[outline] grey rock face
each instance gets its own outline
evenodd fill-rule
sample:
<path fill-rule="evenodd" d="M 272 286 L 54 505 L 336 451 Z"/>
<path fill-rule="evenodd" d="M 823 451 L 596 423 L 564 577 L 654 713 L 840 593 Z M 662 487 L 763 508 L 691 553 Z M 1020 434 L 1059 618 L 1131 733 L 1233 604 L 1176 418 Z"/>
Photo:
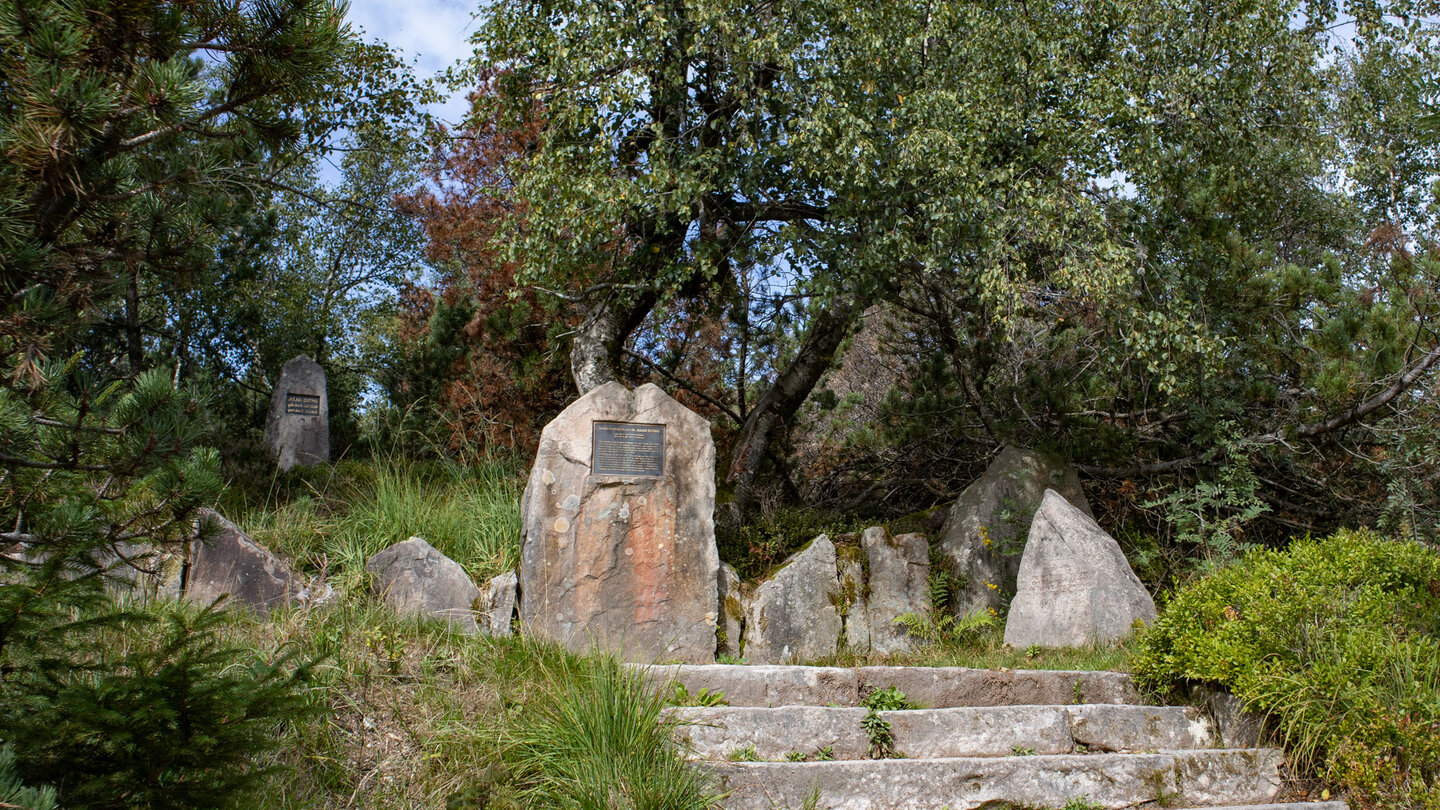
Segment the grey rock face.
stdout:
<path fill-rule="evenodd" d="M 208 537 L 192 544 L 190 566 L 185 586 L 185 598 L 201 604 L 208 604 L 225 594 L 230 594 L 231 603 L 246 606 L 263 614 L 273 608 L 297 602 L 305 589 L 303 582 L 283 560 L 267 549 L 257 544 L 235 525 L 212 510 L 201 510 L 199 517 L 203 533 Z"/>
<path fill-rule="evenodd" d="M 327 462 L 330 458 L 330 442 L 328 428 L 328 398 L 325 372 L 320 365 L 307 356 L 301 354 L 285 364 L 274 390 L 264 432 L 264 440 L 282 471 L 295 467 Z"/>
<path fill-rule="evenodd" d="M 614 381 L 594 389 L 572 404 L 544 429 L 522 503 L 524 533 L 520 571 L 520 617 L 522 632 L 548 637 L 582 653 L 595 644 L 635 661 L 713 662 L 716 648 L 719 562 L 714 536 L 715 452 L 708 422 L 650 383 L 631 391 Z M 593 422 L 600 421 L 665 425 L 662 477 L 593 474 L 591 467 Z"/>
<path fill-rule="evenodd" d="M 444 555 L 420 537 L 412 537 L 372 556 L 366 563 L 366 570 L 375 575 L 374 590 L 401 613 L 418 613 L 446 620 L 461 631 L 472 634 L 479 632 L 474 611 L 480 592 L 461 565 Z"/>
<path fill-rule="evenodd" d="M 149 543 L 132 543 L 121 541 L 99 555 L 97 562 L 106 572 L 106 588 L 113 594 L 148 601 L 158 599 L 175 599 L 180 597 L 185 557 L 183 553 L 172 549 L 158 549 Z"/>
<path fill-rule="evenodd" d="M 863 550 L 858 547 L 836 545 L 837 572 L 840 589 L 839 607 L 842 615 L 843 632 L 842 639 L 845 647 L 856 652 L 870 651 L 872 638 L 871 621 L 867 595 L 868 585 L 862 560 Z"/>
<path fill-rule="evenodd" d="M 1030 528 L 1018 579 L 1018 591 L 1007 620 L 1004 641 L 1014 647 L 1076 647 L 1096 643 L 1111 643 L 1129 635 L 1136 618 L 1151 624 L 1157 615 L 1152 598 L 1129 565 L 1115 540 L 1090 517 L 1052 490 L 1048 490 Z"/>
<path fill-rule="evenodd" d="M 950 510 L 941 537 L 941 546 L 963 584 L 955 600 L 957 613 L 961 616 L 1001 606 L 1006 597 L 1014 594 L 1023 549 L 1024 529 L 1029 523 L 1029 517 L 1040 504 L 1046 488 L 1055 490 L 1086 514 L 1090 514 L 1076 471 L 1062 461 L 1025 449 L 1006 446 L 991 463 L 982 476 L 964 490 Z"/>
<path fill-rule="evenodd" d="M 842 627 L 838 606 L 840 595 L 835 547 L 827 536 L 821 535 L 790 558 L 771 579 L 760 584 L 754 591 L 746 608 L 746 628 L 743 655 L 753 664 L 793 663 L 832 654 L 836 651 Z"/>
<path fill-rule="evenodd" d="M 513 633 L 512 620 L 515 616 L 518 597 L 518 574 L 514 571 L 508 571 L 491 579 L 487 588 L 483 590 L 478 603 L 478 620 L 481 632 L 496 637 L 510 637 Z"/>
<path fill-rule="evenodd" d="M 910 650 L 911 640 L 903 626 L 896 623 L 898 617 L 906 613 L 922 614 L 929 609 L 929 547 L 926 538 L 918 533 L 892 536 L 884 528 L 866 529 L 862 536 L 862 545 L 869 563 L 869 574 L 867 611 L 870 629 L 870 647 L 875 653 L 888 654 Z"/>
<path fill-rule="evenodd" d="M 729 565 L 722 562 L 719 568 L 718 586 L 719 590 L 719 634 L 717 638 L 718 653 L 736 658 L 741 656 L 744 617 L 743 596 L 741 589 L 741 581 L 736 571 Z"/>

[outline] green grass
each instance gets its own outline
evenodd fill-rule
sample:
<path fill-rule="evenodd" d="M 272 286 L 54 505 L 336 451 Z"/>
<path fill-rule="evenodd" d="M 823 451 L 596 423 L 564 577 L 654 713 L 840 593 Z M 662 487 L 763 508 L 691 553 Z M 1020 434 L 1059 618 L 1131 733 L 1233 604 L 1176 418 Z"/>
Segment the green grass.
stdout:
<path fill-rule="evenodd" d="M 645 688 L 635 675 L 607 656 L 577 656 L 540 641 L 467 637 L 436 621 L 398 615 L 372 595 L 363 563 L 388 546 L 417 534 L 466 568 L 478 584 L 518 563 L 523 476 L 514 464 L 486 463 L 468 467 L 446 462 L 379 463 L 344 462 L 277 476 L 266 492 L 231 492 L 222 508 L 258 541 L 284 554 L 312 574 L 323 573 L 338 592 L 335 602 L 276 611 L 265 621 L 237 613 L 226 628 L 233 641 L 269 656 L 288 649 L 322 660 L 309 695 L 320 711 L 277 730 L 284 745 L 272 764 L 282 767 L 251 805 L 262 810 L 435 807 L 457 810 L 541 807 L 631 810 L 699 810 L 714 804 L 706 776 L 686 765 L 661 717 L 666 694 Z"/>
<path fill-rule="evenodd" d="M 261 496 L 232 497 L 233 519 L 259 542 L 282 553 L 310 571 L 326 571 L 340 588 L 360 585 L 366 559 L 391 545 L 417 535 L 463 566 L 480 584 L 518 564 L 521 527 L 519 504 L 524 485 L 523 476 L 510 464 L 494 462 L 465 466 L 449 462 L 418 463 L 381 460 L 369 466 L 349 462 L 335 465 L 327 477 L 312 471 L 296 485 L 275 488 Z"/>
<path fill-rule="evenodd" d="M 610 657 L 573 655 L 551 644 L 531 640 L 464 637 L 440 622 L 400 616 L 369 597 L 355 595 L 333 604 L 274 612 L 267 622 L 236 613 L 228 630 L 231 640 L 267 653 L 298 648 L 304 655 L 324 657 L 309 694 L 320 712 L 277 730 L 284 745 L 271 763 L 281 768 L 249 805 L 260 810 L 299 810 L 303 808 L 513 808 L 544 807 L 700 810 L 712 804 L 705 775 L 686 766 L 660 716 L 666 700 Z"/>

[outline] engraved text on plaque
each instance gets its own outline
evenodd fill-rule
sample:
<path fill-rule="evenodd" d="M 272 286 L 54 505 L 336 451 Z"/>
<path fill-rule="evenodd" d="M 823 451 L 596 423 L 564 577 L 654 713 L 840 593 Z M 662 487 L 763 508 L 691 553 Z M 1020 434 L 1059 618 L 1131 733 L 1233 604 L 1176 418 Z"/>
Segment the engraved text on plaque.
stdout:
<path fill-rule="evenodd" d="M 665 425 L 596 421 L 592 425 L 592 457 L 591 470 L 593 474 L 661 477 L 664 473 L 664 455 Z"/>
<path fill-rule="evenodd" d="M 317 395 L 287 393 L 285 401 L 285 414 L 290 415 L 299 415 L 316 416 L 320 415 L 320 404 L 321 398 Z"/>

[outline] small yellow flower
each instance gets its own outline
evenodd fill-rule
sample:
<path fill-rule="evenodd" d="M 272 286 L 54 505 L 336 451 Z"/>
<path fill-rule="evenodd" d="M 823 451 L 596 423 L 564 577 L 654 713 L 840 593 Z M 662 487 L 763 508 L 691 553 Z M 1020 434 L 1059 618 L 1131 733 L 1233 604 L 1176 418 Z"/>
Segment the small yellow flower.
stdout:
<path fill-rule="evenodd" d="M 986 587 L 992 590 L 998 590 L 998 585 L 990 582 L 985 582 Z"/>

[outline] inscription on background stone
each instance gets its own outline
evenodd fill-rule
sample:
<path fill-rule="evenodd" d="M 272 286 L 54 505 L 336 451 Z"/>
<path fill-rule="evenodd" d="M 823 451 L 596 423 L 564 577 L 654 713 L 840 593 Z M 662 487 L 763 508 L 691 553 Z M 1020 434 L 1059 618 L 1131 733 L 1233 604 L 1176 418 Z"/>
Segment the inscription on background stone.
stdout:
<path fill-rule="evenodd" d="M 597 421 L 592 424 L 592 451 L 591 468 L 592 474 L 659 477 L 664 476 L 665 425 Z"/>
<path fill-rule="evenodd" d="M 316 416 L 320 414 L 320 408 L 321 398 L 317 395 L 286 393 L 285 411 L 286 415 L 297 415 Z"/>

